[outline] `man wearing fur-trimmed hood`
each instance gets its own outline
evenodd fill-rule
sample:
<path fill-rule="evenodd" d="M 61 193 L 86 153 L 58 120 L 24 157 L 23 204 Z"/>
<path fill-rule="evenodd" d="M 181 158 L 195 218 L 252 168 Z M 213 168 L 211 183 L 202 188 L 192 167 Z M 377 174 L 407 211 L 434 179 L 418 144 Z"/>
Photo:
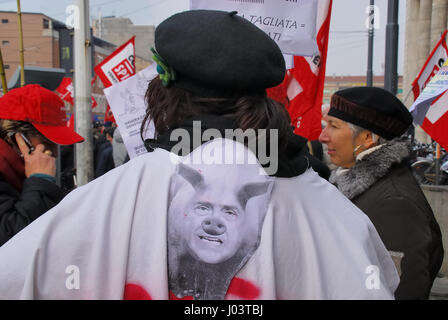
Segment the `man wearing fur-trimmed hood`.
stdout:
<path fill-rule="evenodd" d="M 396 299 L 428 299 L 433 282 L 441 266 L 443 258 L 443 251 L 440 228 L 424 195 L 414 178 L 408 161 L 411 150 L 410 142 L 403 135 L 412 123 L 412 117 L 400 100 L 386 90 L 372 87 L 356 87 L 338 91 L 332 96 L 331 107 L 326 117 L 327 125 L 318 140 L 328 145 L 328 153 L 333 164 L 339 167 L 330 177 L 330 181 L 371 219 L 386 247 L 391 254 L 401 275 L 400 284 L 395 293 Z"/>

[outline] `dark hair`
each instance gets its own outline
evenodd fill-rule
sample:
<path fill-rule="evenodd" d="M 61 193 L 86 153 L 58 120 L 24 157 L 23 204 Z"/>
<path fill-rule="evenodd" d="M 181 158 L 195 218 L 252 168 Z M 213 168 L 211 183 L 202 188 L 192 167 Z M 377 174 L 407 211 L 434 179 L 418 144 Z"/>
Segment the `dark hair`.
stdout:
<path fill-rule="evenodd" d="M 210 98 L 200 97 L 180 88 L 174 87 L 165 87 L 158 76 L 149 83 L 146 93 L 145 98 L 147 105 L 146 114 L 142 122 L 140 133 L 142 140 L 146 128 L 151 120 L 153 120 L 157 135 L 176 127 L 184 120 L 202 114 L 210 114 L 231 116 L 235 119 L 237 127 L 243 130 L 250 129 L 278 129 L 279 141 L 287 142 L 286 136 L 291 132 L 291 126 L 289 114 L 282 104 L 267 97 L 266 93 L 241 96 L 230 98 Z M 281 142 L 279 146 L 284 146 Z"/>

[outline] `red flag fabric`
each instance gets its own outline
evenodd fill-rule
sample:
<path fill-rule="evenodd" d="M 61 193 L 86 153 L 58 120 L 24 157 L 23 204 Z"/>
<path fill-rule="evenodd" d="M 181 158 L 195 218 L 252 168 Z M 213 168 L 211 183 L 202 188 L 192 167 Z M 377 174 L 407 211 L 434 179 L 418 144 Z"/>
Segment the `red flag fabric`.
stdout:
<path fill-rule="evenodd" d="M 135 36 L 134 36 L 118 48 L 104 60 L 93 69 L 105 86 L 106 88 L 111 86 L 112 84 L 120 82 L 130 77 L 135 74 L 135 66 L 134 62 L 135 58 Z"/>
<path fill-rule="evenodd" d="M 319 50 L 319 54 L 313 57 L 294 56 L 294 68 L 289 70 L 282 84 L 278 87 L 267 90 L 269 96 L 281 102 L 282 102 L 282 94 L 286 94 L 285 98 L 288 97 L 289 103 L 285 105 L 289 112 L 291 118 L 292 124 L 295 128 L 295 133 L 304 137 L 310 140 L 317 140 L 322 130 L 321 126 L 323 93 L 325 76 L 325 70 L 328 45 L 332 0 L 324 0 L 318 2 L 318 9 L 317 22 L 316 26 L 319 30 L 316 38 Z"/>
<path fill-rule="evenodd" d="M 418 113 L 418 108 L 414 109 L 414 105 L 420 103 L 417 99 L 430 82 L 434 86 L 432 79 L 441 72 L 447 72 L 448 70 L 447 62 L 448 58 L 448 50 L 446 40 L 447 30 L 445 30 L 440 39 L 432 51 L 417 77 L 412 84 L 412 88 L 415 102 L 411 108 L 415 120 Z M 448 90 L 442 90 L 436 99 L 430 103 L 426 110 L 423 121 L 417 119 L 416 123 L 421 124 L 421 128 L 444 148 L 448 150 L 448 130 L 446 130 L 448 123 Z M 423 117 L 419 116 L 417 118 L 422 119 Z M 422 96 L 424 100 L 424 94 Z"/>
<path fill-rule="evenodd" d="M 448 90 L 435 100 L 430 107 L 423 122 L 421 126 L 423 130 L 442 146 L 446 150 L 448 150 Z"/>
<path fill-rule="evenodd" d="M 92 94 L 91 98 L 92 102 L 91 107 L 93 110 L 97 105 L 98 107 L 98 104 L 96 100 Z M 92 88 L 98 76 L 96 74 L 93 79 L 91 81 L 91 86 Z"/>
<path fill-rule="evenodd" d="M 414 96 L 414 100 L 418 99 L 417 98 L 432 78 L 438 73 L 440 69 L 448 58 L 448 50 L 447 46 L 446 41 L 447 30 L 445 30 L 440 39 L 431 53 L 428 58 L 417 77 L 415 79 L 412 84 L 412 88 Z"/>
<path fill-rule="evenodd" d="M 116 123 L 116 121 L 114 117 L 111 109 L 109 105 L 107 105 L 106 111 L 104 119 L 104 122 L 108 122 L 109 121 L 115 123 Z"/>
<path fill-rule="evenodd" d="M 74 105 L 74 91 L 73 86 L 72 79 L 67 77 L 64 77 L 59 86 L 55 91 L 59 94 L 60 98 L 65 101 L 70 103 L 70 104 Z M 94 108 L 99 104 L 97 102 L 93 96 L 91 96 L 92 102 L 91 107 Z M 90 82 L 92 86 L 96 78 L 95 76 L 94 79 Z"/>
<path fill-rule="evenodd" d="M 73 88 L 72 79 L 67 77 L 64 77 L 57 89 L 55 91 L 59 94 L 61 99 L 68 102 L 73 105 L 74 105 L 73 93 L 74 89 Z"/>
<path fill-rule="evenodd" d="M 106 88 L 110 87 L 115 83 L 117 83 L 127 79 L 136 73 L 134 59 L 135 61 L 135 36 L 134 36 L 118 48 L 110 55 L 94 68 L 95 73 L 101 80 Z M 109 121 L 116 122 L 109 105 L 107 105 L 104 121 Z"/>

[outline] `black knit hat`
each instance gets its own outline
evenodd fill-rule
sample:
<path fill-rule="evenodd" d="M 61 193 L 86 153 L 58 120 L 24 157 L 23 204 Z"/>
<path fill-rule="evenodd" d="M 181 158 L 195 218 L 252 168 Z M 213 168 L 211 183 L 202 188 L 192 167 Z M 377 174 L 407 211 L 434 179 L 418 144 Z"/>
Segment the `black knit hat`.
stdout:
<path fill-rule="evenodd" d="M 283 81 L 286 69 L 283 56 L 278 46 L 267 34 L 244 18 L 240 17 L 234 12 L 228 12 L 209 10 L 193 10 L 176 14 L 162 22 L 155 30 L 155 45 L 157 53 L 168 68 L 174 70 L 175 78 L 165 85 L 172 85 L 194 93 L 201 96 L 212 97 L 220 97 L 235 96 L 241 93 L 262 92 L 266 89 L 278 85 Z"/>
<path fill-rule="evenodd" d="M 383 89 L 374 87 L 354 87 L 338 91 L 334 93 L 331 99 L 331 105 L 328 114 L 329 115 L 359 126 L 372 132 L 388 140 L 401 136 L 409 127 L 412 123 L 412 117 L 408 110 L 399 99 L 389 92 Z"/>

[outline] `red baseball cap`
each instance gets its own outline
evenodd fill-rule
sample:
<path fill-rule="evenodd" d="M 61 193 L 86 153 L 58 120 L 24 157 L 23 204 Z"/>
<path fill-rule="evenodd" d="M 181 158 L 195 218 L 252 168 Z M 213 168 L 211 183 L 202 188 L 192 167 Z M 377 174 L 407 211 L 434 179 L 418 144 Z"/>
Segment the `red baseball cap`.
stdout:
<path fill-rule="evenodd" d="M 72 129 L 67 127 L 66 114 L 63 109 L 64 103 L 57 94 L 36 84 L 30 84 L 20 88 L 13 89 L 0 98 L 0 119 L 3 119 L 29 122 L 43 135 L 52 142 L 62 145 L 68 145 L 84 141 L 84 138 L 78 134 Z"/>

